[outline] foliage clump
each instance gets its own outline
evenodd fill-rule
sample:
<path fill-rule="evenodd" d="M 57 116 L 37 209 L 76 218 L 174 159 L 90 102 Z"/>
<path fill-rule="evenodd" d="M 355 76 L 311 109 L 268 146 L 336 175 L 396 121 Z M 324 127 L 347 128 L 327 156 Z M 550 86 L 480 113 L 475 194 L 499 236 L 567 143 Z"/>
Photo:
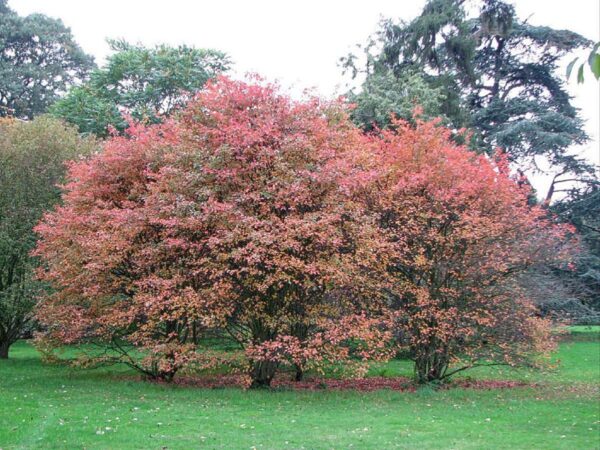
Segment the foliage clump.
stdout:
<path fill-rule="evenodd" d="M 110 55 L 104 67 L 93 70 L 86 82 L 71 89 L 67 95 L 57 101 L 50 109 L 51 114 L 75 125 L 81 133 L 90 133 L 100 137 L 106 137 L 114 130 L 121 132 L 128 127 L 127 115 L 136 120 L 157 123 L 183 106 L 210 79 L 229 69 L 229 58 L 224 53 L 210 49 L 202 49 L 182 45 L 177 47 L 161 45 L 151 48 L 131 44 L 121 40 L 108 40 L 109 45 L 114 53 Z"/>

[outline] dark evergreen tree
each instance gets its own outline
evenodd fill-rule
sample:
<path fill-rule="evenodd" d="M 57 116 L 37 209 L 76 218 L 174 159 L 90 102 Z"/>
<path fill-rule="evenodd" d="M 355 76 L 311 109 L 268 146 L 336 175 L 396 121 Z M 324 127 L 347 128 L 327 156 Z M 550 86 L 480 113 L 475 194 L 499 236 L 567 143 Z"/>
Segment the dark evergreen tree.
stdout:
<path fill-rule="evenodd" d="M 93 58 L 85 53 L 74 40 L 70 30 L 59 20 L 40 14 L 33 14 L 22 18 L 7 6 L 7 0 L 0 0 L 0 117 L 9 116 L 30 119 L 43 112 L 62 94 L 73 84 L 85 78 L 94 65 Z"/>
<path fill-rule="evenodd" d="M 589 322 L 600 322 L 600 183 L 593 181 L 589 181 L 584 188 L 572 188 L 567 196 L 551 206 L 552 210 L 565 221 L 573 224 L 579 234 L 581 250 L 571 271 L 558 271 L 559 277 L 566 283 L 572 286 L 577 293 L 577 295 L 590 310 L 577 320 Z"/>
<path fill-rule="evenodd" d="M 472 13 L 472 4 L 461 0 L 429 0 L 420 16 L 409 22 L 383 21 L 373 45 L 367 46 L 366 93 L 372 80 L 390 72 L 399 80 L 417 72 L 433 90 L 441 89 L 444 94 L 437 113 L 446 118 L 454 129 L 466 127 L 474 131 L 474 145 L 490 152 L 496 147 L 502 147 L 521 170 L 545 171 L 549 164 L 551 172 L 561 174 L 554 180 L 558 182 L 566 177 L 587 178 L 593 176 L 593 168 L 583 159 L 568 153 L 571 146 L 584 143 L 588 138 L 583 128 L 583 122 L 566 91 L 562 73 L 558 73 L 559 60 L 571 51 L 591 45 L 590 41 L 574 32 L 533 25 L 517 17 L 513 6 L 500 0 L 479 0 L 476 12 Z M 367 130 L 374 122 L 381 127 L 386 125 L 378 115 L 360 111 L 361 105 L 360 101 L 354 119 Z M 358 72 L 355 64 L 357 57 L 344 58 L 344 66 Z M 554 191 L 554 184 L 549 191 L 550 198 Z"/>

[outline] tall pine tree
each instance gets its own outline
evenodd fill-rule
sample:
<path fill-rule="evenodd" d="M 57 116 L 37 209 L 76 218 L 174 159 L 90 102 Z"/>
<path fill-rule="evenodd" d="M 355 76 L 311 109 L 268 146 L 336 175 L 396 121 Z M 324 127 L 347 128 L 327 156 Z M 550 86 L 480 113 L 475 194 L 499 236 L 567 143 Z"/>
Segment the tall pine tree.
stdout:
<path fill-rule="evenodd" d="M 429 86 L 432 92 L 442 90 L 437 113 L 447 119 L 453 128 L 466 127 L 474 131 L 474 144 L 490 152 L 496 147 L 502 147 L 520 170 L 558 174 L 546 196 L 549 202 L 555 191 L 555 184 L 567 178 L 593 178 L 594 168 L 583 159 L 570 153 L 570 147 L 588 141 L 581 117 L 572 103 L 558 68 L 560 60 L 571 51 L 592 45 L 590 41 L 575 32 L 534 25 L 518 18 L 513 6 L 500 0 L 480 0 L 475 8 L 463 0 L 429 0 L 419 17 L 409 22 L 383 21 L 373 44 L 367 47 L 367 76 L 361 96 L 371 98 L 357 102 L 354 120 L 367 130 L 374 125 L 386 127 L 381 108 L 373 108 L 372 84 L 384 74 L 391 74 L 399 80 L 418 74 Z M 351 55 L 344 60 L 345 66 L 357 72 L 355 64 L 357 58 Z M 397 105 L 383 105 L 393 113 Z M 363 105 L 368 105 L 375 114 L 365 110 Z M 415 96 L 417 103 L 421 101 L 422 96 Z M 428 113 L 432 114 L 430 101 Z"/>

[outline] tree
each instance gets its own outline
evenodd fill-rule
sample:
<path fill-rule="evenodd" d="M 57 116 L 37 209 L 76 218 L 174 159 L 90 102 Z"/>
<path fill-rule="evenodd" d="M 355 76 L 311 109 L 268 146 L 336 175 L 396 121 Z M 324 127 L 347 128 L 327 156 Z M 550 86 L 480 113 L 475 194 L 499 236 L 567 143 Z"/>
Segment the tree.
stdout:
<path fill-rule="evenodd" d="M 568 312 L 571 319 L 578 323 L 598 323 L 600 319 L 600 183 L 591 181 L 582 188 L 575 185 L 568 195 L 551 206 L 551 210 L 559 216 L 565 222 L 573 225 L 579 234 L 581 242 L 581 250 L 574 262 L 574 270 L 567 271 L 555 269 L 554 271 L 561 281 L 572 287 L 579 300 Z"/>
<path fill-rule="evenodd" d="M 381 131 L 381 137 L 373 140 L 375 148 L 373 161 L 377 166 L 371 189 L 363 193 L 365 205 L 377 216 L 382 235 L 389 243 L 392 252 L 386 257 L 390 279 L 387 289 L 389 306 L 396 315 L 393 329 L 399 345 L 407 349 L 415 362 L 415 378 L 420 383 L 443 380 L 458 372 L 479 365 L 508 364 L 515 365 L 530 361 L 536 355 L 553 347 L 549 321 L 540 318 L 522 286 L 520 276 L 535 265 L 551 261 L 566 261 L 569 254 L 565 237 L 569 228 L 554 225 L 543 208 L 528 205 L 528 187 L 509 176 L 507 156 L 497 153 L 496 161 L 452 143 L 450 130 L 417 119 L 415 126 L 397 120 L 392 123 L 393 130 Z"/>
<path fill-rule="evenodd" d="M 8 7 L 7 0 L 0 0 L 0 117 L 13 117 L 31 120 L 35 115 L 43 113 L 60 95 L 65 93 L 69 87 L 85 79 L 88 73 L 94 66 L 93 58 L 85 53 L 74 40 L 70 30 L 60 20 L 37 14 L 21 17 Z"/>
<path fill-rule="evenodd" d="M 48 209 L 58 201 L 60 192 L 56 185 L 61 181 L 66 170 L 64 162 L 84 154 L 89 154 L 94 148 L 94 141 L 80 139 L 75 131 L 57 120 L 43 115 L 29 122 L 0 118 L 0 305 L 0 358 L 7 358 L 10 347 L 31 324 L 33 308 L 43 288 L 42 284 L 35 281 L 33 272 L 38 263 L 29 254 L 37 242 L 32 228 L 41 217 L 44 210 Z"/>
<path fill-rule="evenodd" d="M 552 172 L 560 174 L 556 179 L 590 176 L 594 168 L 584 160 L 569 153 L 569 147 L 588 141 L 577 108 L 572 105 L 561 76 L 557 72 L 558 62 L 569 52 L 592 45 L 590 41 L 571 31 L 533 25 L 517 18 L 514 7 L 500 0 L 479 0 L 477 14 L 470 13 L 471 9 L 464 0 L 429 0 L 420 16 L 407 23 L 396 23 L 390 20 L 383 21 L 375 45 L 368 46 L 366 91 L 372 79 L 391 72 L 400 82 L 409 74 L 419 73 L 432 89 L 442 89 L 444 98 L 438 113 L 449 120 L 453 129 L 467 128 L 474 131 L 473 148 L 492 153 L 497 146 L 505 150 L 514 164 L 523 171 L 544 172 L 548 163 Z M 362 126 L 370 126 L 372 114 L 355 112 L 354 116 Z M 356 57 L 349 57 L 345 62 L 349 68 L 355 66 Z"/>
<path fill-rule="evenodd" d="M 375 73 L 365 81 L 359 93 L 350 92 L 347 99 L 355 105 L 351 113 L 351 119 L 366 131 L 373 131 L 374 127 L 386 128 L 391 124 L 392 116 L 406 120 L 412 120 L 415 107 L 421 108 L 422 117 L 431 119 L 438 116 L 445 98 L 444 94 L 440 88 L 431 88 L 420 74 L 407 74 L 400 79 L 395 77 L 391 71 L 381 73 Z"/>
<path fill-rule="evenodd" d="M 37 229 L 41 236 L 37 251 L 49 268 L 42 277 L 57 289 L 44 302 L 37 315 L 47 330 L 46 341 L 52 344 L 94 342 L 109 350 L 103 360 L 124 362 L 154 378 L 170 380 L 182 366 L 213 363 L 207 353 L 198 351 L 202 336 L 210 329 L 221 329 L 245 350 L 252 386 L 268 386 L 281 363 L 295 364 L 299 377 L 310 362 L 337 361 L 355 356 L 363 359 L 386 353 L 384 332 L 377 327 L 377 318 L 368 315 L 362 304 L 368 290 L 366 267 L 375 267 L 376 241 L 358 207 L 346 199 L 349 185 L 354 178 L 352 160 L 363 139 L 339 105 L 324 103 L 314 99 L 298 103 L 279 93 L 276 87 L 259 82 L 251 84 L 220 78 L 198 94 L 177 119 L 153 126 L 134 125 L 125 136 L 108 139 L 103 152 L 71 168 L 63 205 L 47 215 Z M 143 355 L 138 359 L 132 347 Z"/>
<path fill-rule="evenodd" d="M 187 102 L 192 94 L 201 89 L 206 81 L 227 70 L 230 63 L 226 55 L 218 51 L 201 49 L 186 46 L 170 47 L 162 44 L 151 49 L 121 41 L 111 40 L 109 44 L 115 53 L 109 57 L 105 66 L 92 72 L 90 80 L 82 86 L 72 89 L 67 96 L 56 103 L 51 110 L 52 114 L 77 126 L 81 133 L 91 133 L 104 137 L 109 133 L 111 127 L 121 132 L 127 128 L 127 120 L 122 116 L 125 112 L 137 120 L 146 120 L 153 124 L 159 122 L 163 116 L 167 116 Z"/>

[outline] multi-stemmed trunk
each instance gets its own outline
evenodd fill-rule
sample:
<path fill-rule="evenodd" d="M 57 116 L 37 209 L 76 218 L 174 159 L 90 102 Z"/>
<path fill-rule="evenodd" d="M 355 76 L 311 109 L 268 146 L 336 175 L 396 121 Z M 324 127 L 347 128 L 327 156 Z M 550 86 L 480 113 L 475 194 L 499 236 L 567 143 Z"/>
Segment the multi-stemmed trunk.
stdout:
<path fill-rule="evenodd" d="M 413 353 L 415 364 L 414 368 L 415 374 L 415 381 L 420 384 L 425 384 L 438 381 L 442 381 L 445 377 L 449 364 L 450 358 L 446 351 L 442 348 L 437 348 L 433 345 L 425 349 L 419 349 Z"/>
<path fill-rule="evenodd" d="M 277 368 L 277 363 L 272 361 L 255 361 L 252 366 L 251 373 L 252 382 L 250 388 L 266 388 L 270 387 L 272 381 L 275 375 Z"/>
<path fill-rule="evenodd" d="M 172 351 L 167 351 L 162 357 L 166 362 L 165 367 L 161 368 L 160 360 L 156 360 L 151 363 L 150 369 L 146 371 L 150 378 L 152 379 L 169 383 L 172 382 L 179 368 L 179 367 L 176 363 L 175 353 Z"/>
<path fill-rule="evenodd" d="M 279 366 L 279 362 L 264 360 L 256 360 L 251 362 L 250 374 L 251 380 L 250 388 L 264 388 L 270 386 Z M 272 329 L 262 321 L 257 320 L 253 323 L 251 328 L 252 334 L 252 342 L 259 344 L 267 342 L 277 338 L 278 332 Z M 301 343 L 306 340 L 310 329 L 308 325 L 299 321 L 292 326 L 288 333 L 292 336 L 298 339 Z M 302 363 L 293 363 L 294 376 L 294 380 L 298 382 L 303 380 L 304 376 L 304 368 Z"/>

